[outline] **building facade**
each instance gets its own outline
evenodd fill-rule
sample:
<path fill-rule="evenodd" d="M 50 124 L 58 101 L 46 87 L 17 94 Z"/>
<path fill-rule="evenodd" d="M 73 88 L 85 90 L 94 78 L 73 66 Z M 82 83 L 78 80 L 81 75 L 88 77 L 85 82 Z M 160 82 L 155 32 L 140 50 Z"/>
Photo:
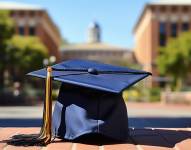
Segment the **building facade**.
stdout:
<path fill-rule="evenodd" d="M 146 5 L 137 22 L 134 28 L 135 44 L 134 53 L 135 51 L 135 56 L 138 62 L 142 65 L 144 69 L 153 73 L 153 76 L 150 83 L 149 82 L 150 86 L 157 85 L 158 85 L 159 82 L 161 78 L 156 65 L 156 58 L 159 54 L 159 48 L 166 45 L 170 37 L 177 37 L 182 32 L 187 31 L 191 29 L 191 1 L 177 0 L 172 1 L 166 0 L 162 0 L 160 1 L 154 2 L 147 4 Z"/>
<path fill-rule="evenodd" d="M 117 64 L 117 63 L 126 62 L 130 63 L 134 62 L 135 58 L 134 60 L 133 52 L 126 48 L 121 47 L 109 44 L 103 43 L 101 40 L 101 28 L 97 22 L 91 22 L 88 28 L 87 35 L 87 42 L 85 43 L 73 44 L 67 45 L 62 48 L 62 56 L 64 60 L 71 59 L 85 59 L 101 61 L 101 62 Z"/>
<path fill-rule="evenodd" d="M 23 36 L 36 36 L 40 38 L 40 39 L 44 44 L 47 48 L 50 56 L 55 56 L 59 61 L 60 59 L 60 52 L 61 36 L 57 27 L 52 20 L 48 14 L 46 10 L 38 6 L 32 5 L 23 4 L 12 2 L 0 2 L 0 10 L 6 10 L 10 11 L 10 14 L 13 19 L 15 23 L 15 34 Z"/>

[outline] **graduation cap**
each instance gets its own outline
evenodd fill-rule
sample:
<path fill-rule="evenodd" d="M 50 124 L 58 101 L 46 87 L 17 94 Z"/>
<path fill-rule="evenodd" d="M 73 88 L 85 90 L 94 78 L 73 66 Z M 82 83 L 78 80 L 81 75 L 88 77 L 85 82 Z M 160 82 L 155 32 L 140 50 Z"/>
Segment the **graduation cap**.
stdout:
<path fill-rule="evenodd" d="M 151 73 L 139 70 L 131 69 L 126 67 L 122 67 L 100 63 L 96 61 L 82 60 L 70 60 L 68 61 L 64 61 L 58 64 L 39 70 L 29 73 L 28 75 L 34 76 L 46 79 L 46 96 L 44 105 L 43 120 L 43 124 L 40 133 L 37 135 L 30 136 L 22 135 L 25 139 L 34 141 L 34 143 L 40 143 L 47 144 L 51 142 L 52 136 L 70 140 L 73 140 L 84 134 L 94 133 L 120 140 L 125 140 L 128 135 L 128 122 L 126 106 L 122 96 L 122 91 L 151 74 Z M 53 117 L 52 116 L 51 83 L 52 80 L 54 80 L 62 82 L 57 100 L 54 108 Z M 15 140 L 19 139 L 18 135 L 13 137 Z"/>

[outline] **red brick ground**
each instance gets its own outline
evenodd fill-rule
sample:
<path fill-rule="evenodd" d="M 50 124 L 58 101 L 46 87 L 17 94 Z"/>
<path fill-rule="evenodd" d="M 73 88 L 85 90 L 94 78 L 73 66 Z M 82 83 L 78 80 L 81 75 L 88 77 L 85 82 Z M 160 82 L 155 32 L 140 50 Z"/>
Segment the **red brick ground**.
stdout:
<path fill-rule="evenodd" d="M 159 129 L 146 128 L 142 129 L 130 129 L 130 137 L 128 141 L 124 143 L 109 143 L 104 145 L 100 145 L 99 143 L 93 145 L 89 144 L 75 143 L 68 142 L 64 142 L 58 139 L 57 139 L 52 143 L 45 147 L 35 146 L 24 147 L 22 146 L 16 146 L 8 145 L 6 142 L 12 135 L 26 133 L 24 134 L 37 133 L 39 132 L 39 128 L 0 128 L 0 149 L 5 150 L 171 150 L 191 150 L 191 128 L 187 128 L 179 129 L 170 128 L 164 129 L 165 128 Z"/>

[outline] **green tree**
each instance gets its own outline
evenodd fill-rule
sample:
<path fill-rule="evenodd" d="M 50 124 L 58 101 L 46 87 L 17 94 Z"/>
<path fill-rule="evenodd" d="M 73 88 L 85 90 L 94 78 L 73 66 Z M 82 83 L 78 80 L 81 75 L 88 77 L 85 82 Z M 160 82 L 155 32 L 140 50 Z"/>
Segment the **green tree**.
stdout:
<path fill-rule="evenodd" d="M 159 70 L 162 76 L 163 75 L 172 76 L 174 79 L 175 86 L 176 90 L 180 90 L 182 86 L 182 80 L 187 76 L 190 71 L 191 63 L 191 32 L 183 32 L 177 38 L 173 38 L 169 39 L 168 43 L 167 43 L 166 47 L 161 47 L 160 50 L 160 54 L 157 59 L 157 63 Z"/>
<path fill-rule="evenodd" d="M 41 68 L 43 64 L 43 59 L 48 56 L 47 51 L 47 49 L 37 37 L 27 36 L 14 36 L 14 22 L 10 16 L 10 12 L 8 11 L 0 11 L 0 57 L 1 55 L 0 64 L 0 83 L 3 83 L 4 80 L 3 75 L 5 71 L 10 73 L 12 77 L 16 77 L 15 80 L 22 80 L 24 74 L 30 71 Z M 4 84 L 0 84 L 1 87 Z"/>
<path fill-rule="evenodd" d="M 14 32 L 13 33 L 14 29 L 13 31 L 14 24 L 13 20 L 10 17 L 10 13 L 9 11 L 1 10 L 0 13 L 0 58 L 1 56 L 0 63 L 0 83 L 3 83 L 3 74 L 5 69 L 5 65 L 7 62 L 6 52 L 8 44 L 7 46 L 7 40 L 9 40 L 12 36 Z M 2 85 L 2 84 L 0 85 L 1 87 Z"/>
<path fill-rule="evenodd" d="M 62 38 L 61 42 L 61 46 L 63 46 L 69 44 L 68 40 L 66 38 Z"/>
<path fill-rule="evenodd" d="M 13 37 L 8 43 L 9 47 L 8 51 L 9 57 L 9 62 L 11 70 L 15 77 L 22 79 L 24 75 L 28 72 L 41 68 L 43 65 L 43 59 L 47 57 L 48 56 L 48 52 L 46 47 L 44 45 L 40 40 L 39 38 L 30 36 L 25 37 L 23 36 L 13 36 Z"/>
<path fill-rule="evenodd" d="M 1 47 L 3 42 L 4 45 L 4 42 L 8 39 L 12 37 L 13 33 L 14 22 L 13 21 L 10 17 L 10 12 L 8 11 L 1 10 L 0 13 L 0 37 Z"/>

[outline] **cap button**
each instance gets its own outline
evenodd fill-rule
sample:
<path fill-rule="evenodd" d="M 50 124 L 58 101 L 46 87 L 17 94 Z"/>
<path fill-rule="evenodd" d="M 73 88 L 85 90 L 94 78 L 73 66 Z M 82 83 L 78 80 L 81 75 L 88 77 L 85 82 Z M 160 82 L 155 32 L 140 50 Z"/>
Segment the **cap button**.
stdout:
<path fill-rule="evenodd" d="M 88 68 L 88 72 L 89 74 L 98 75 L 98 71 L 94 68 Z"/>

